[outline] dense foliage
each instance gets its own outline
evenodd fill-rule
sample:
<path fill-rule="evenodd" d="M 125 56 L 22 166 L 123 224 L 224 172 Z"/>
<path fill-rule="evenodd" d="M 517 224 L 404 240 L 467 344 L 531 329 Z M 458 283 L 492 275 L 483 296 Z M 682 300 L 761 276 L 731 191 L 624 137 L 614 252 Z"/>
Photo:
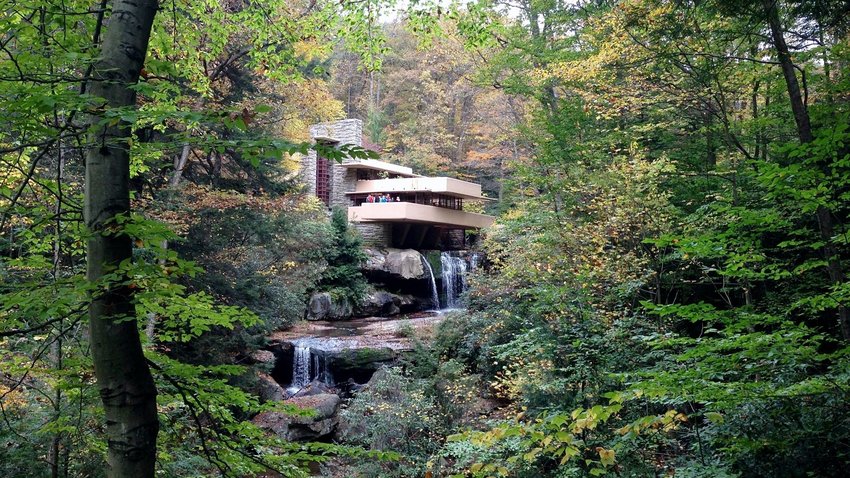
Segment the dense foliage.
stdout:
<path fill-rule="evenodd" d="M 347 211 L 340 208 L 334 208 L 331 215 L 331 229 L 327 235 L 329 243 L 323 254 L 327 266 L 322 273 L 316 286 L 320 290 L 329 292 L 335 301 L 346 304 L 351 311 L 360 304 L 367 291 L 368 285 L 360 268 L 366 260 L 366 256 L 363 251 L 361 240 L 353 228 L 349 227 Z"/>
<path fill-rule="evenodd" d="M 846 304 L 848 136 L 847 10 L 841 2 L 676 2 L 636 0 L 623 2 L 478 3 L 459 18 L 476 19 L 477 29 L 458 21 L 469 46 L 488 61 L 477 70 L 478 80 L 537 104 L 521 123 L 522 142 L 533 147 L 532 157 L 510 162 L 505 201 L 512 204 L 486 238 L 489 269 L 474 277 L 467 316 L 445 322 L 428 355 L 446 363 L 462 363 L 465 377 L 483 380 L 480 395 L 500 401 L 502 408 L 473 423 L 444 423 L 446 441 L 424 466 L 398 476 L 711 476 L 843 476 L 850 465 L 848 408 L 850 385 Z M 409 394 L 435 396 L 435 384 L 422 383 Z M 406 449 L 412 460 L 421 457 L 420 450 Z M 375 408 L 387 400 L 381 396 L 367 405 Z M 423 424 L 445 414 L 435 410 Z"/>
<path fill-rule="evenodd" d="M 114 414 L 105 420 L 106 399 L 125 404 L 148 401 L 160 430 L 156 466 L 162 476 L 243 476 L 272 470 L 297 477 L 324 454 L 346 451 L 333 447 L 292 444 L 264 435 L 248 421 L 258 412 L 281 404 L 262 404 L 250 393 L 252 372 L 244 363 L 269 332 L 297 320 L 326 263 L 323 254 L 331 229 L 325 211 L 316 201 L 304 200 L 291 173 L 307 149 L 305 125 L 342 116 L 340 104 L 331 97 L 318 65 L 328 56 L 330 40 L 342 36 L 365 57 L 378 45 L 364 40 L 362 28 L 344 22 L 365 15 L 360 6 L 293 2 L 177 2 L 149 10 L 156 2 L 31 0 L 3 4 L 0 19 L 4 35 L 0 43 L 0 166 L 0 414 L 0 472 L 5 476 L 114 476 L 120 462 L 103 463 L 120 446 L 136 449 L 122 454 L 129 462 L 144 454 L 135 437 L 156 435 L 156 427 L 129 429 L 128 443 L 106 434 L 109 428 L 122 432 Z M 92 329 L 104 323 L 134 323 L 123 357 L 146 373 L 123 376 L 130 389 L 101 379 L 93 352 L 123 338 L 94 341 Z M 127 256 L 118 263 L 86 264 L 93 239 L 127 245 Z M 92 196 L 114 190 L 123 196 L 105 206 L 106 220 L 83 216 Z M 116 52 L 131 58 L 140 67 L 114 73 L 102 64 Z M 324 152 L 331 159 L 372 156 L 360 148 L 345 146 Z M 100 318 L 89 306 L 106 298 L 127 305 Z M 143 26 L 127 33 L 122 22 L 154 15 L 149 43 Z M 98 164 L 115 164 L 115 174 L 103 182 L 86 176 Z M 132 386 L 144 382 L 149 369 L 157 389 Z M 117 45 L 126 33 L 145 42 Z M 114 370 L 118 363 L 105 361 L 99 372 Z M 110 158 L 101 163 L 85 160 L 99 154 Z M 84 273 L 106 265 L 99 277 Z M 136 322 L 144 344 L 133 338 Z M 118 167 L 129 153 L 129 169 Z M 119 105 L 112 101 L 118 96 L 131 102 Z M 103 93 L 123 88 L 121 96 Z"/>

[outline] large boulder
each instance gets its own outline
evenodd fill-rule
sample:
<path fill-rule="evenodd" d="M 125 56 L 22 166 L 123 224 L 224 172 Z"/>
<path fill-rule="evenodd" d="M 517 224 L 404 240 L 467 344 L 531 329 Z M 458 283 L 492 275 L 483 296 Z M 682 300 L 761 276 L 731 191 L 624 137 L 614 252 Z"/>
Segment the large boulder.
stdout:
<path fill-rule="evenodd" d="M 315 412 L 308 416 L 303 416 L 273 411 L 264 412 L 257 415 L 252 421 L 255 425 L 277 435 L 281 438 L 292 441 L 301 440 L 315 440 L 329 435 L 333 432 L 338 420 L 337 413 L 341 399 L 337 394 L 322 393 L 314 395 L 293 397 L 283 402 L 305 410 L 311 410 Z"/>
<path fill-rule="evenodd" d="M 352 305 L 346 300 L 335 300 L 329 292 L 320 292 L 312 295 L 309 300 L 306 320 L 326 320 L 330 321 L 337 320 L 346 320 L 352 317 L 354 311 Z"/>
<path fill-rule="evenodd" d="M 362 267 L 363 271 L 368 274 L 387 274 L 394 278 L 409 279 L 424 279 L 429 278 L 428 272 L 423 265 L 421 256 L 419 252 L 413 249 L 402 249 L 388 248 L 386 249 L 366 249 L 367 261 Z"/>
<path fill-rule="evenodd" d="M 257 372 L 257 393 L 261 400 L 265 402 L 279 401 L 284 399 L 286 396 L 286 392 L 273 377 L 265 373 Z"/>
<path fill-rule="evenodd" d="M 368 294 L 364 299 L 358 308 L 357 315 L 366 317 L 369 316 L 376 316 L 385 317 L 398 314 L 402 311 L 400 307 L 402 300 L 399 296 L 385 291 L 377 290 Z"/>
<path fill-rule="evenodd" d="M 293 394 L 291 398 L 302 397 L 314 395 L 325 394 L 332 394 L 336 392 L 332 387 L 318 379 L 311 382 L 303 387 L 294 394 Z"/>
<path fill-rule="evenodd" d="M 367 295 L 359 305 L 355 311 L 356 317 L 388 317 L 403 313 L 415 312 L 432 306 L 432 302 L 430 298 L 423 298 L 410 294 L 394 293 L 382 290 L 375 290 Z"/>
<path fill-rule="evenodd" d="M 364 383 L 370 379 L 375 371 L 396 360 L 397 354 L 394 350 L 388 347 L 361 347 L 357 348 L 346 349 L 326 355 L 326 367 L 338 383 L 344 382 L 350 379 L 357 383 Z"/>
<path fill-rule="evenodd" d="M 267 350 L 256 350 L 251 353 L 249 357 L 250 363 L 266 366 L 273 367 L 276 359 L 274 352 Z"/>

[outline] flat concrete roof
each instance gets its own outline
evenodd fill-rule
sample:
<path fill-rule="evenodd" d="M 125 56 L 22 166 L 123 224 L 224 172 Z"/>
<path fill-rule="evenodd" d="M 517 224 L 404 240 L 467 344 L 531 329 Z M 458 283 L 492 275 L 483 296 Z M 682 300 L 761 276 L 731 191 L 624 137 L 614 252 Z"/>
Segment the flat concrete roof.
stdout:
<path fill-rule="evenodd" d="M 413 173 L 412 168 L 402 166 L 381 161 L 368 159 L 366 160 L 358 160 L 354 162 L 340 164 L 341 167 L 353 169 L 368 169 L 372 170 L 383 171 L 408 177 L 423 177 L 420 175 Z"/>

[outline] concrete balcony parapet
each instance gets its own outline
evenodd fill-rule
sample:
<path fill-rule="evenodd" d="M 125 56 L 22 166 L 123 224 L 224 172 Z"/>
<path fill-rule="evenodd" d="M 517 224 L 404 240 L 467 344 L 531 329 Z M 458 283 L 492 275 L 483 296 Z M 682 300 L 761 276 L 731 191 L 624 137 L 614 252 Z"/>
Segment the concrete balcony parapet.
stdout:
<path fill-rule="evenodd" d="M 482 196 L 481 191 L 481 185 L 448 177 L 416 177 L 414 178 L 401 178 L 366 180 L 360 180 L 356 182 L 354 191 L 347 194 L 391 193 L 416 192 L 430 192 L 464 199 L 481 200 L 493 200 Z"/>
<path fill-rule="evenodd" d="M 495 221 L 492 216 L 458 210 L 406 202 L 391 202 L 387 203 L 365 203 L 359 206 L 349 207 L 348 212 L 349 222 L 407 222 L 447 226 L 467 229 L 488 227 Z"/>

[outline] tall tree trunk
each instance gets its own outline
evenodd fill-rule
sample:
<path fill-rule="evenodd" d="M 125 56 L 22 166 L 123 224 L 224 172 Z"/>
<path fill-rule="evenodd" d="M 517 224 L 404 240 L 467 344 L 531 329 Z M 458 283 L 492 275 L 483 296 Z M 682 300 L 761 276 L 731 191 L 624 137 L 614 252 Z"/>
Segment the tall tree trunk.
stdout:
<path fill-rule="evenodd" d="M 111 478 L 154 477 L 157 433 L 159 428 L 156 406 L 156 388 L 142 350 L 130 287 L 126 285 L 99 283 L 89 308 L 91 347 L 96 379 L 105 413 L 108 445 L 106 474 Z M 130 261 L 132 254 L 131 239 L 117 230 L 114 217 L 130 213 L 129 190 L 129 145 L 130 125 L 124 122 L 112 125 L 105 123 L 103 114 L 91 117 L 92 135 L 86 157 L 85 204 L 85 221 L 91 232 L 87 245 L 87 277 L 92 284 L 103 280 L 104 275 L 114 272 L 123 261 Z M 103 40 L 101 54 L 95 66 L 90 90 L 93 96 L 103 98 L 107 109 L 136 105 L 136 94 L 131 88 L 138 80 L 145 58 L 153 20 L 158 8 L 157 0 L 115 0 Z"/>
<path fill-rule="evenodd" d="M 766 131 L 763 127 L 760 132 L 760 135 L 762 143 L 761 158 L 763 161 L 767 161 L 769 156 L 768 144 L 769 144 L 767 137 Z M 765 86 L 764 103 L 764 107 L 765 115 L 768 115 L 770 110 L 770 84 L 769 79 Z"/>
<path fill-rule="evenodd" d="M 762 128 L 759 122 L 759 91 L 761 83 L 759 79 L 754 79 L 752 86 L 751 99 L 751 109 L 752 119 L 755 124 L 755 143 L 753 157 L 756 161 L 761 157 L 762 137 Z M 749 51 L 752 58 L 756 58 L 758 51 L 757 45 L 754 44 Z"/>
<path fill-rule="evenodd" d="M 169 187 L 173 189 L 178 186 L 185 168 L 188 162 L 189 154 L 191 149 L 189 143 L 185 142 L 182 147 L 180 156 L 174 159 L 174 170 L 170 179 L 169 180 Z"/>
<path fill-rule="evenodd" d="M 762 128 L 759 122 L 759 95 L 760 81 L 756 79 L 753 84 L 753 88 L 751 96 L 751 104 L 752 120 L 756 123 L 755 132 L 755 144 L 753 158 L 757 160 L 757 159 L 761 158 L 762 152 L 762 145 L 763 141 L 762 134 Z"/>
<path fill-rule="evenodd" d="M 717 168 L 717 146 L 714 138 L 713 123 L 711 113 L 706 111 L 707 112 L 703 112 L 703 124 L 705 139 L 706 156 L 705 157 L 706 167 L 708 171 L 715 171 Z"/>
<path fill-rule="evenodd" d="M 777 5 L 777 0 L 763 0 L 763 4 L 770 28 L 773 42 L 786 84 L 799 138 L 802 144 L 813 141 L 813 136 L 807 107 L 804 102 L 801 90 L 789 50 L 785 41 L 780 21 Z"/>
<path fill-rule="evenodd" d="M 806 105 L 803 98 L 790 53 L 786 44 L 780 21 L 777 5 L 777 0 L 763 0 L 763 5 L 771 32 L 774 45 L 786 84 L 797 128 L 799 140 L 803 144 L 813 141 L 813 134 Z M 844 281 L 844 274 L 838 251 L 832 242 L 834 234 L 834 224 L 831 211 L 824 206 L 819 206 L 816 211 L 816 216 L 821 237 L 824 241 L 823 253 L 827 262 L 827 270 L 830 281 L 834 284 L 839 284 Z M 844 339 L 850 342 L 850 309 L 844 304 L 838 306 L 839 328 Z"/>

